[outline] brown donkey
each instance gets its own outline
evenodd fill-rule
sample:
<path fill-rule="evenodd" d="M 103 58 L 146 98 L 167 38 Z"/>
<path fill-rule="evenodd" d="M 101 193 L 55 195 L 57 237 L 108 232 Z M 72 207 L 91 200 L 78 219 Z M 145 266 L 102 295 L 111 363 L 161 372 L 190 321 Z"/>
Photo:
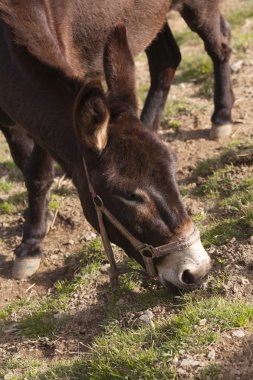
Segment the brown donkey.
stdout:
<path fill-rule="evenodd" d="M 29 207 L 25 222 L 22 244 L 17 248 L 13 274 L 17 279 L 32 275 L 38 267 L 41 259 L 40 243 L 46 232 L 48 192 L 53 179 L 53 158 L 60 163 L 77 188 L 86 218 L 98 231 L 106 230 L 110 239 L 143 265 L 151 275 L 157 274 L 163 284 L 172 283 L 180 287 L 192 287 L 202 280 L 210 268 L 210 259 L 202 246 L 197 232 L 189 218 L 181 201 L 175 178 L 175 156 L 158 138 L 154 133 L 145 128 L 137 115 L 134 66 L 132 56 L 147 47 L 161 28 L 162 32 L 147 50 L 151 72 L 151 89 L 142 116 L 146 125 L 155 129 L 177 64 L 172 60 L 177 56 L 170 48 L 170 42 L 165 39 L 169 32 L 168 26 L 164 26 L 166 14 L 175 2 L 149 0 L 133 4 L 129 1 L 117 1 L 117 8 L 111 1 L 72 1 L 62 0 L 61 4 L 31 0 L 13 2 L 0 0 L 1 19 L 0 24 L 1 43 L 0 48 L 0 124 L 9 144 L 15 161 L 24 174 L 29 197 Z M 103 91 L 100 74 L 105 75 L 108 92 Z M 125 26 L 114 26 L 123 21 L 126 26 L 129 44 L 126 37 Z M 228 122 L 223 111 L 219 121 Z M 164 60 L 158 58 L 164 51 Z M 218 74 L 222 76 L 224 64 Z M 74 106 L 74 130 L 72 119 Z"/>

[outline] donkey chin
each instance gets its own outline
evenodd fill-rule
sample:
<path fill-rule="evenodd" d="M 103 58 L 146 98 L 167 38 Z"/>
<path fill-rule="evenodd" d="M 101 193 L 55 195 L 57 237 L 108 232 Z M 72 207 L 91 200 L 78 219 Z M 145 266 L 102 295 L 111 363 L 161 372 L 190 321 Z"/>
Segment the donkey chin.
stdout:
<path fill-rule="evenodd" d="M 199 240 L 189 247 L 179 252 L 169 254 L 155 264 L 158 272 L 158 276 L 160 281 L 166 288 L 170 288 L 172 284 L 178 288 L 185 289 L 192 289 L 196 288 L 201 285 L 204 280 L 207 276 L 212 266 L 212 262 L 209 256 L 205 250 L 200 240 Z"/>

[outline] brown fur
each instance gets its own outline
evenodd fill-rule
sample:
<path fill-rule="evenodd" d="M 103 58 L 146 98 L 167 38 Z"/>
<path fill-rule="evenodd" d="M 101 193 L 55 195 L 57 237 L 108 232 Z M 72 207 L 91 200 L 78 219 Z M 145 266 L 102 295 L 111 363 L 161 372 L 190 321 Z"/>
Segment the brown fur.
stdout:
<path fill-rule="evenodd" d="M 131 51 L 135 55 L 144 50 L 162 27 L 171 2 L 167 0 L 145 0 L 145 12 L 142 2 L 137 2 L 133 5 L 132 0 L 119 0 L 116 7 L 114 1 L 96 0 L 75 0 L 71 1 L 65 0 L 58 1 L 42 0 L 18 0 L 14 2 L 9 0 L 0 0 L 0 11 L 3 19 L 12 29 L 16 43 L 25 46 L 29 52 L 48 65 L 61 69 L 69 76 L 83 78 L 86 73 L 93 70 L 102 72 L 103 51 L 112 27 L 123 21 L 128 31 L 128 38 Z"/>

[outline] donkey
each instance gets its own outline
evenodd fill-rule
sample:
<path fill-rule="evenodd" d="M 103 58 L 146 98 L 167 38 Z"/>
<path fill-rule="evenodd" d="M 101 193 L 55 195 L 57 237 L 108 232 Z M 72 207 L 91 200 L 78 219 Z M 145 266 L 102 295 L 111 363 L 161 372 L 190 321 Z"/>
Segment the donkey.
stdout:
<path fill-rule="evenodd" d="M 154 132 L 143 126 L 155 129 L 173 74 L 172 53 L 166 40 L 170 29 L 165 24 L 166 14 L 176 2 L 148 0 L 134 5 L 128 1 L 118 1 L 116 10 L 113 2 L 76 0 L 71 2 L 63 0 L 60 7 L 55 3 L 32 1 L 27 2 L 0 0 L 0 33 L 1 37 L 0 54 L 0 124 L 9 144 L 14 160 L 23 172 L 28 193 L 28 211 L 24 225 L 22 243 L 15 251 L 13 274 L 14 278 L 25 278 L 35 273 L 39 266 L 42 254 L 40 244 L 46 233 L 48 193 L 54 176 L 53 159 L 60 163 L 77 188 L 85 217 L 96 229 L 101 231 L 106 246 L 108 239 L 121 247 L 151 273 L 157 275 L 165 286 L 170 283 L 182 288 L 191 288 L 200 282 L 210 270 L 210 259 L 200 241 L 199 236 L 182 203 L 175 177 L 175 154 L 161 142 Z M 151 89 L 142 114 L 143 123 L 138 117 L 133 56 L 148 46 L 162 27 L 162 31 L 147 50 L 151 74 Z M 154 62 L 154 55 L 161 55 L 163 50 L 165 60 Z M 108 91 L 103 90 L 101 74 L 105 77 Z M 144 9 L 148 18 L 143 19 Z"/>

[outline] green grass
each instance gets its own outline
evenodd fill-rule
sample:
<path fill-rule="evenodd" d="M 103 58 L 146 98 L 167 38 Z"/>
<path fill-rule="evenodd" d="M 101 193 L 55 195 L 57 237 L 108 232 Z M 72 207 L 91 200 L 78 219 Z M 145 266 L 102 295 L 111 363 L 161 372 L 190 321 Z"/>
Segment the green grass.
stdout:
<path fill-rule="evenodd" d="M 27 193 L 22 191 L 8 197 L 7 200 L 3 201 L 4 200 L 0 200 L 0 211 L 4 214 L 11 214 L 19 212 L 24 210 L 27 206 Z"/>
<path fill-rule="evenodd" d="M 209 198 L 216 199 L 220 196 L 228 196 L 231 192 L 233 188 L 234 184 L 233 175 L 233 166 L 226 166 L 225 168 L 219 169 L 207 178 L 204 183 L 199 186 L 195 189 L 194 188 L 193 194 L 201 196 L 205 196 Z"/>
<path fill-rule="evenodd" d="M 213 364 L 212 364 L 207 367 L 208 368 L 203 369 L 198 377 L 198 380 L 205 380 L 209 379 L 214 380 L 218 380 L 219 378 L 220 372 L 221 374 L 221 370 L 217 365 Z"/>
<path fill-rule="evenodd" d="M 1 201 L 0 199 L 0 212 L 3 214 L 12 214 L 15 210 L 15 209 L 14 205 L 9 202 L 5 201 Z"/>
<path fill-rule="evenodd" d="M 179 46 L 181 46 L 185 44 L 188 46 L 196 46 L 196 44 L 200 44 L 201 45 L 202 43 L 200 39 L 197 34 L 193 32 L 187 27 L 180 31 L 181 32 L 177 31 L 173 32 L 173 34 Z"/>
<path fill-rule="evenodd" d="M 243 164 L 247 164 L 247 163 L 251 164 L 252 160 L 253 150 L 253 145 L 249 144 L 243 144 L 242 142 L 235 140 L 230 143 L 227 147 L 223 149 L 222 153 L 217 157 L 199 162 L 195 170 L 194 171 L 193 176 L 198 177 L 198 176 L 202 177 L 206 177 L 212 174 L 219 169 L 223 169 L 226 165 L 230 165 L 239 166 Z"/>
<path fill-rule="evenodd" d="M 12 313 L 16 311 L 20 308 L 28 304 L 28 303 L 25 299 L 21 299 L 21 300 L 14 302 L 2 308 L 1 307 L 0 314 L 0 320 L 4 320 L 8 318 Z"/>
<path fill-rule="evenodd" d="M 5 179 L 1 179 L 0 182 L 0 192 L 1 192 L 5 193 L 10 191 L 13 187 L 13 184 Z"/>
<path fill-rule="evenodd" d="M 163 116 L 161 124 L 161 128 L 165 127 L 166 128 L 170 127 L 171 128 L 176 128 L 174 129 L 181 127 L 181 123 L 180 118 L 181 116 L 190 114 L 192 109 L 191 105 L 188 100 L 187 100 L 183 97 L 179 98 L 179 97 L 176 99 L 169 99 L 163 113 Z"/>
<path fill-rule="evenodd" d="M 108 326 L 103 336 L 97 338 L 91 348 L 90 356 L 88 364 L 90 379 L 166 379 L 175 377 L 175 371 L 171 369 L 171 361 L 176 354 L 182 349 L 194 352 L 202 351 L 211 343 L 217 339 L 221 331 L 229 330 L 236 327 L 250 327 L 253 316 L 253 308 L 249 305 L 236 301 L 231 303 L 219 297 L 215 297 L 211 299 L 193 302 L 190 297 L 186 297 L 187 302 L 181 312 L 177 315 L 167 316 L 164 321 L 157 323 L 155 331 L 148 328 L 122 328 L 119 324 L 114 322 Z M 204 327 L 199 325 L 200 319 L 207 319 L 207 325 Z"/>
<path fill-rule="evenodd" d="M 17 167 L 12 160 L 5 160 L 5 156 L 3 160 L 2 161 L 0 157 L 0 163 L 1 169 L 4 173 L 7 178 L 8 181 L 16 182 L 23 181 L 23 176 L 21 172 Z"/>
<path fill-rule="evenodd" d="M 10 369 L 18 369 L 17 373 L 23 372 L 14 378 L 18 380 L 24 376 L 28 379 L 54 380 L 61 379 L 85 380 L 92 379 L 96 380 L 119 379 L 139 380 L 144 379 L 164 380 L 177 378 L 176 372 L 171 364 L 174 357 L 183 349 L 195 354 L 205 352 L 210 344 L 216 341 L 219 337 L 221 332 L 237 328 L 250 328 L 253 320 L 253 307 L 238 300 L 230 302 L 220 297 L 215 297 L 195 301 L 191 295 L 185 295 L 180 298 L 181 303 L 177 314 L 169 313 L 160 320 L 155 318 L 155 331 L 149 327 L 140 327 L 136 325 L 122 325 L 116 320 L 111 321 L 105 328 L 104 333 L 95 339 L 82 359 L 75 359 L 67 361 L 60 361 L 52 365 L 47 369 L 40 368 L 37 362 L 23 361 L 19 367 L 17 362 L 11 360 L 5 364 L 5 373 Z M 217 376 L 219 372 L 218 368 L 213 365 L 202 371 L 200 378 L 204 380 L 210 375 Z M 199 321 L 206 318 L 206 324 L 202 326 Z"/>
<path fill-rule="evenodd" d="M 222 221 L 216 223 L 212 226 L 210 226 L 202 232 L 202 242 L 205 247 L 209 247 L 211 245 L 221 245 L 226 243 L 233 238 L 240 240 L 246 239 L 251 236 L 252 232 L 253 224 L 253 213 L 252 211 L 244 217 L 238 218 L 227 218 Z"/>
<path fill-rule="evenodd" d="M 200 83 L 209 79 L 210 75 L 212 75 L 212 66 L 210 58 L 206 55 L 201 56 L 194 54 L 192 54 L 184 58 L 180 67 L 180 71 L 181 75 L 178 75 L 175 80 L 176 83 L 189 82 L 193 82 Z"/>
<path fill-rule="evenodd" d="M 252 3 L 250 0 L 245 3 L 247 4 L 242 4 L 240 7 L 232 12 L 231 12 L 226 16 L 227 20 L 233 29 L 237 27 L 240 27 L 245 24 L 246 19 L 248 18 L 252 18 L 253 16 L 253 8 Z"/>
<path fill-rule="evenodd" d="M 52 194 L 51 199 L 48 205 L 50 209 L 55 210 L 59 208 L 60 204 L 60 199 L 61 199 L 59 195 L 55 194 Z"/>
<path fill-rule="evenodd" d="M 23 380 L 25 379 L 34 380 L 82 380 L 87 379 L 86 366 L 82 359 L 64 360 L 60 360 L 56 363 L 52 365 L 50 369 L 47 369 L 47 365 L 40 360 L 18 360 L 12 358 L 6 361 L 4 370 L 0 368 L 0 378 L 5 377 L 9 372 L 8 380 Z M 12 374 L 14 370 L 15 374 Z"/>

